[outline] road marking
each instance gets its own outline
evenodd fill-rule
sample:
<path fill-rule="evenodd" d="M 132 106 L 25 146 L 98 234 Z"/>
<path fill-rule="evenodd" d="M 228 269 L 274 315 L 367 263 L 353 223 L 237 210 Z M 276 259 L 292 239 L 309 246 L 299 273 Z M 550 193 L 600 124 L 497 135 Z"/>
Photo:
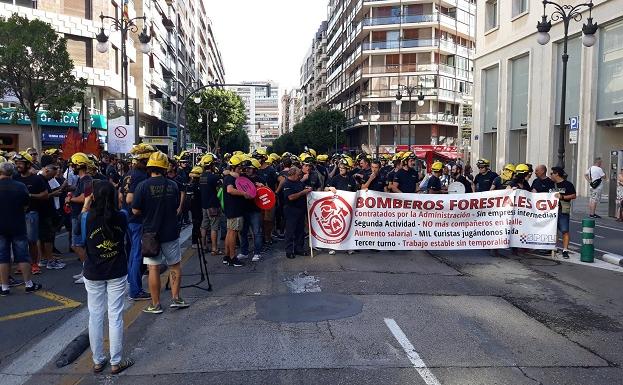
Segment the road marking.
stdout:
<path fill-rule="evenodd" d="M 606 238 L 605 237 L 600 235 L 594 234 L 594 237 L 602 239 Z M 583 232 L 581 231 L 577 231 L 578 234 L 583 234 Z"/>
<path fill-rule="evenodd" d="M 402 330 L 397 324 L 394 319 L 385 318 L 384 320 L 386 324 L 407 355 L 413 366 L 427 385 L 441 385 L 435 376 L 428 368 Z"/>
<path fill-rule="evenodd" d="M 596 224 L 595 223 L 595 227 L 598 227 L 612 230 L 616 231 L 623 232 L 623 229 L 621 228 L 616 228 L 602 225 Z M 571 222 L 581 224 L 583 223 L 581 221 L 571 220 Z"/>
<path fill-rule="evenodd" d="M 43 308 L 19 313 L 11 314 L 6 316 L 0 317 L 0 322 L 18 319 L 47 313 L 60 310 L 76 308 L 82 305 L 81 303 L 65 297 L 61 296 L 57 294 L 46 291 L 35 292 L 34 294 L 41 297 L 55 302 L 60 303 L 60 305 Z"/>
<path fill-rule="evenodd" d="M 598 249 L 599 248 L 594 248 L 595 251 L 598 251 L 604 253 L 612 253 L 614 252 Z M 573 242 L 570 241 L 569 243 L 579 247 L 580 247 L 583 245 Z"/>

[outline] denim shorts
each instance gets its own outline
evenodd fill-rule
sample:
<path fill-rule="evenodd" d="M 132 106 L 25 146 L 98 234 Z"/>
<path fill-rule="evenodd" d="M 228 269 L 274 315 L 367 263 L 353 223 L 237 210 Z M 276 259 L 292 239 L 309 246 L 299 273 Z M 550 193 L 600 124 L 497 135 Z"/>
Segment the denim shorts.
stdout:
<path fill-rule="evenodd" d="M 570 224 L 570 214 L 565 214 L 559 213 L 558 215 L 558 219 L 557 226 L 559 231 L 564 234 L 569 232 Z"/>
<path fill-rule="evenodd" d="M 80 247 L 84 247 L 84 243 L 82 239 L 81 230 L 81 223 L 80 216 L 76 217 L 71 217 L 72 234 L 71 241 L 71 246 Z"/>
<path fill-rule="evenodd" d="M 27 236 L 28 242 L 33 243 L 39 241 L 39 213 L 35 211 L 30 211 L 25 214 L 26 226 Z"/>
<path fill-rule="evenodd" d="M 181 261 L 181 252 L 179 239 L 173 240 L 175 241 L 161 243 L 161 250 L 159 256 L 152 258 L 143 258 L 143 263 L 147 265 L 160 265 L 165 263 L 169 266 L 175 265 Z"/>
<path fill-rule="evenodd" d="M 0 235 L 0 264 L 6 264 L 11 263 L 11 249 L 13 254 L 14 263 L 30 263 L 31 261 L 29 250 L 28 240 L 26 235 L 16 236 L 8 236 Z"/>

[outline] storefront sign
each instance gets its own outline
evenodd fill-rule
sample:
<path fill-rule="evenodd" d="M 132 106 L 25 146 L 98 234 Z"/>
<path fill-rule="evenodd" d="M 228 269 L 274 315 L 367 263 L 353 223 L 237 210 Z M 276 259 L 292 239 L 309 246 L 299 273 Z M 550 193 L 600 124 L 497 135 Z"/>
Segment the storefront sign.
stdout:
<path fill-rule="evenodd" d="M 55 120 L 48 111 L 38 111 L 38 122 L 39 126 L 73 127 L 78 127 L 79 117 L 79 113 L 68 113 L 62 114 L 59 120 Z M 13 115 L 16 109 L 5 108 L 0 110 L 0 124 L 13 124 Z M 101 130 L 106 130 L 106 118 L 102 115 L 91 115 L 91 127 Z M 30 125 L 31 123 L 30 118 L 25 114 L 18 112 L 16 124 L 21 125 Z"/>
<path fill-rule="evenodd" d="M 469 194 L 394 194 L 365 191 L 352 192 L 340 191 L 336 194 L 328 192 L 311 192 L 307 198 L 311 242 L 313 247 L 347 250 L 364 249 L 391 250 L 429 250 L 494 249 L 514 247 L 537 249 L 554 249 L 556 244 L 558 200 L 553 193 L 533 193 L 522 190 L 503 190 Z"/>

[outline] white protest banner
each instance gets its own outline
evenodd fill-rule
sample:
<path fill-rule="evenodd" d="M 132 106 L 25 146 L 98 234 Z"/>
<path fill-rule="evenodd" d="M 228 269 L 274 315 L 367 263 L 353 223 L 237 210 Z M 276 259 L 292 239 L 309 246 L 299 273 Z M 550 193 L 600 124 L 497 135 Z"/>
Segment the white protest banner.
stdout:
<path fill-rule="evenodd" d="M 501 190 L 469 194 L 395 194 L 366 191 L 351 192 L 339 191 L 335 194 L 328 192 L 311 192 L 307 198 L 310 232 L 310 238 L 314 247 L 342 250 L 371 249 L 386 250 L 427 250 L 494 249 L 514 247 L 537 249 L 554 249 L 556 243 L 558 200 L 554 193 L 533 193 L 522 190 Z"/>

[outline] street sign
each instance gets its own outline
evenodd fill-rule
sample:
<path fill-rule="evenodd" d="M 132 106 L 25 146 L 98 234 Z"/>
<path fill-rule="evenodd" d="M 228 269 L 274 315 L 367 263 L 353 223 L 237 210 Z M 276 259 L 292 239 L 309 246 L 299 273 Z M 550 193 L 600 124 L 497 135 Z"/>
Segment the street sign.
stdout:
<path fill-rule="evenodd" d="M 578 143 L 579 123 L 579 117 L 577 116 L 573 116 L 575 117 L 570 117 L 570 124 L 569 139 L 569 143 L 572 144 L 576 144 Z"/>
<path fill-rule="evenodd" d="M 111 153 L 121 153 L 119 154 L 129 153 L 135 140 L 134 129 L 134 125 L 117 125 L 108 129 L 108 151 Z"/>

